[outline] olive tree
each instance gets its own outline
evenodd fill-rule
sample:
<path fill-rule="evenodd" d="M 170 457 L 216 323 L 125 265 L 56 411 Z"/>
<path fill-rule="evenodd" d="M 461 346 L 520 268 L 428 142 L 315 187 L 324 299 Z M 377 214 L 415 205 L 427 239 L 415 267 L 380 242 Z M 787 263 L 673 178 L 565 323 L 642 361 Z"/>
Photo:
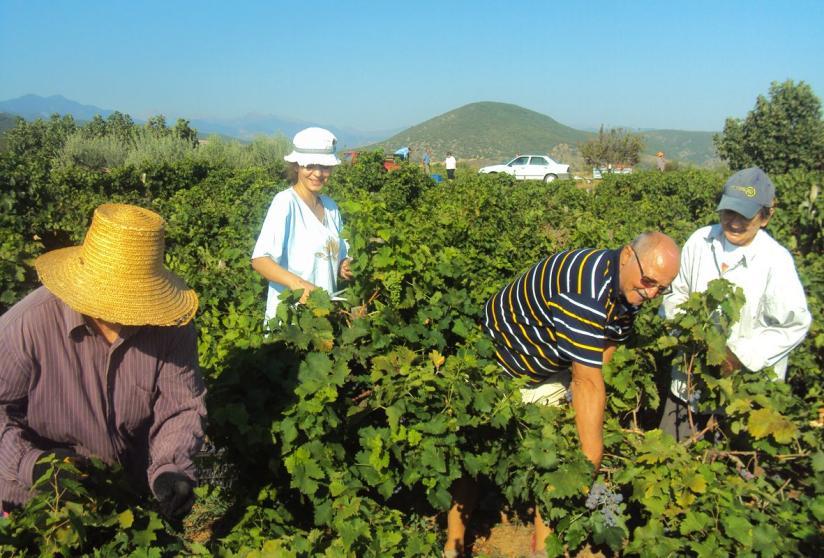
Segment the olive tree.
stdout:
<path fill-rule="evenodd" d="M 796 85 L 791 79 L 782 83 L 772 82 L 769 91 L 769 98 L 759 95 L 753 108 L 743 120 L 732 118 L 726 120 L 723 132 L 714 136 L 714 143 L 720 157 L 725 160 L 733 171 L 752 166 L 758 166 L 769 173 L 781 174 L 793 169 L 824 170 L 824 122 L 822 122 L 821 103 L 808 84 L 801 81 Z"/>
<path fill-rule="evenodd" d="M 644 140 L 640 135 L 629 132 L 621 128 L 606 130 L 601 126 L 597 136 L 579 145 L 580 152 L 587 164 L 597 166 L 604 166 L 608 164 L 620 164 L 630 166 L 637 164 L 640 157 L 640 153 L 644 146 Z"/>

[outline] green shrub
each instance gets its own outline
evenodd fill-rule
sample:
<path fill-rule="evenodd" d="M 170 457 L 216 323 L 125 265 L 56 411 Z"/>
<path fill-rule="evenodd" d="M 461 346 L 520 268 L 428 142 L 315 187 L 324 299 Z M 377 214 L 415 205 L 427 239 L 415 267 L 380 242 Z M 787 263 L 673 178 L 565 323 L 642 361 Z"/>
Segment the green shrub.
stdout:
<path fill-rule="evenodd" d="M 140 167 L 149 164 L 172 164 L 180 162 L 190 157 L 194 148 L 189 140 L 171 135 L 159 135 L 149 130 L 141 129 L 135 132 L 133 142 L 125 161 L 126 165 Z"/>
<path fill-rule="evenodd" d="M 57 158 L 57 165 L 67 167 L 74 165 L 97 170 L 123 166 L 129 155 L 129 146 L 111 136 L 95 137 L 87 137 L 81 132 L 76 132 L 67 138 L 66 142 Z"/>

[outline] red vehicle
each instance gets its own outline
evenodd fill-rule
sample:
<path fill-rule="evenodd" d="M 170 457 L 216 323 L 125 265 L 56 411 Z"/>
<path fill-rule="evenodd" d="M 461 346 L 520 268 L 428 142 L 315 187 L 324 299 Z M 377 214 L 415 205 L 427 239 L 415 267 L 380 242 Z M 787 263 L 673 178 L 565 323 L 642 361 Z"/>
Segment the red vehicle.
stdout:
<path fill-rule="evenodd" d="M 403 156 L 395 155 L 385 155 L 384 157 L 383 166 L 386 171 L 390 171 L 399 168 L 399 160 L 404 160 Z M 347 151 L 342 154 L 342 159 L 344 163 L 353 164 L 357 159 L 360 153 L 360 152 L 352 150 L 353 151 Z"/>

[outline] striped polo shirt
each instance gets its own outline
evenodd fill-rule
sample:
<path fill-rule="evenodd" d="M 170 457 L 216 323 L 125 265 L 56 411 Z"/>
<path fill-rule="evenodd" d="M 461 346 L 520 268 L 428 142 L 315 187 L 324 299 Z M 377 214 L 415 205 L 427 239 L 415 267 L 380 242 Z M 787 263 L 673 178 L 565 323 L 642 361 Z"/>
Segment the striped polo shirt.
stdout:
<path fill-rule="evenodd" d="M 517 377 L 526 376 L 535 382 L 543 381 L 558 372 L 569 369 L 573 361 L 593 367 L 601 367 L 607 341 L 622 342 L 627 340 L 639 308 L 629 305 L 620 294 L 618 275 L 620 250 L 596 249 L 580 249 L 560 252 L 537 263 L 491 298 L 485 305 L 483 326 L 495 343 L 497 359 L 509 373 Z"/>

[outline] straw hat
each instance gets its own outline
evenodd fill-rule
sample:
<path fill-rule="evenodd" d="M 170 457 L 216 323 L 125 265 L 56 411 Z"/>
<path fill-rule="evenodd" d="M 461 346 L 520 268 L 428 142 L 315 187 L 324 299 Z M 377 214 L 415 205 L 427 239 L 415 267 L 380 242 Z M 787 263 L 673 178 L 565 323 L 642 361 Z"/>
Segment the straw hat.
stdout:
<path fill-rule="evenodd" d="M 146 325 L 169 326 L 185 324 L 193 318 L 198 306 L 198 296 L 185 285 L 184 281 L 164 267 L 164 220 L 156 213 L 136 206 L 120 204 L 103 204 L 95 210 L 90 227 L 82 245 L 51 251 L 37 258 L 34 265 L 44 286 L 75 311 L 91 317 L 123 325 Z"/>

